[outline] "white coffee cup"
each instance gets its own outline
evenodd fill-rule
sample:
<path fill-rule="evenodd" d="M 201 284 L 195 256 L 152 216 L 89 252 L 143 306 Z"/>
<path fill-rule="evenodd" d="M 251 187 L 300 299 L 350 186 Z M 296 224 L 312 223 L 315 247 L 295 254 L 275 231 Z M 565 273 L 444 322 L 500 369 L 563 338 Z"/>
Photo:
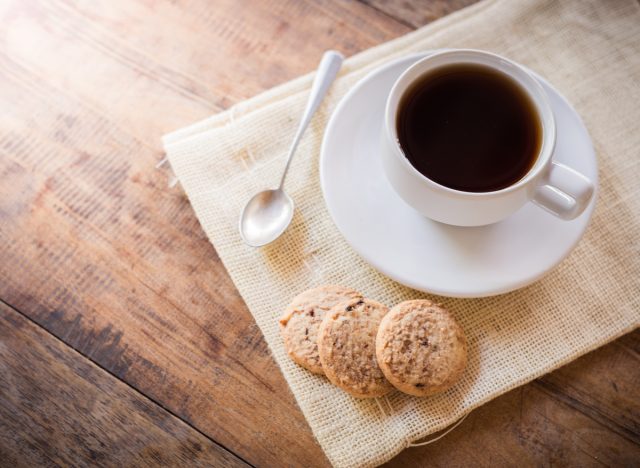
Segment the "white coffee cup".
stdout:
<path fill-rule="evenodd" d="M 461 226 L 478 226 L 494 223 L 504 219 L 530 201 L 563 220 L 571 220 L 580 215 L 588 205 L 593 195 L 594 189 L 593 183 L 585 176 L 566 165 L 553 161 L 556 136 L 556 128 L 554 115 L 545 92 L 537 80 L 524 68 L 509 60 L 489 52 L 464 49 L 439 52 L 420 60 L 406 70 L 396 81 L 387 99 L 382 142 L 382 161 L 385 174 L 395 190 L 406 203 L 425 216 L 443 223 Z M 399 143 L 396 128 L 396 119 L 399 103 L 405 91 L 417 80 L 438 68 L 455 64 L 474 64 L 486 66 L 515 80 L 530 98 L 535 107 L 542 129 L 542 143 L 537 157 L 532 167 L 524 177 L 504 189 L 488 192 L 466 192 L 446 187 L 431 180 L 414 168 L 405 155 Z"/>

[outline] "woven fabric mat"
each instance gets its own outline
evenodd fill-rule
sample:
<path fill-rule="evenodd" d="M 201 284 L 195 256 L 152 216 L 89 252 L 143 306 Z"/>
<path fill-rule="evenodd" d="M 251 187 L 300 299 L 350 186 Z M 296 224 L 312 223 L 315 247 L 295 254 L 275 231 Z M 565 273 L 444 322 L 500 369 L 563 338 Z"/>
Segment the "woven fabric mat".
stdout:
<path fill-rule="evenodd" d="M 414 441 L 444 428 L 474 408 L 632 330 L 640 324 L 640 127 L 640 7 L 637 0 L 588 0 L 538 1 L 486 0 L 400 38 L 347 59 L 339 77 L 303 139 L 293 163 L 286 186 L 297 207 L 292 225 L 278 241 L 262 250 L 248 247 L 241 242 L 237 229 L 240 210 L 250 195 L 278 182 L 287 150 L 306 101 L 312 77 L 305 76 L 237 105 L 227 111 L 163 138 L 169 160 L 203 227 L 256 320 L 319 443 L 335 467 L 372 466 L 385 462 Z M 594 142 L 600 168 L 597 206 L 590 228 L 576 249 L 558 268 L 530 287 L 496 297 L 470 300 L 437 298 L 456 315 L 468 335 L 470 353 L 468 368 L 460 383 L 442 395 L 421 399 L 394 392 L 389 398 L 393 411 L 382 412 L 375 400 L 357 400 L 293 363 L 284 352 L 276 321 L 288 301 L 297 293 L 312 286 L 327 283 L 345 284 L 389 305 L 411 298 L 430 297 L 397 284 L 370 267 L 350 248 L 334 226 L 325 207 L 319 186 L 318 159 L 325 124 L 339 100 L 358 80 L 385 62 L 411 53 L 439 48 L 479 48 L 510 57 L 546 77 L 568 98 L 582 116 Z"/>

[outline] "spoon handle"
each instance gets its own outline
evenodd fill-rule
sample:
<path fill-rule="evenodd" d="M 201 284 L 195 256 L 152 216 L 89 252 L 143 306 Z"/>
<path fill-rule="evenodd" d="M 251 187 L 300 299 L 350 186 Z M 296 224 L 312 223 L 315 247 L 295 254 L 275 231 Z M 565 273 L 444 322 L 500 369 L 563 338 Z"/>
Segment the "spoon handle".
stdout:
<path fill-rule="evenodd" d="M 282 189 L 292 158 L 302 136 L 313 116 L 323 99 L 330 86 L 334 80 L 342 64 L 344 57 L 338 51 L 327 51 L 324 54 L 317 70 L 305 110 L 292 144 L 289 151 L 285 168 L 279 186 Z"/>

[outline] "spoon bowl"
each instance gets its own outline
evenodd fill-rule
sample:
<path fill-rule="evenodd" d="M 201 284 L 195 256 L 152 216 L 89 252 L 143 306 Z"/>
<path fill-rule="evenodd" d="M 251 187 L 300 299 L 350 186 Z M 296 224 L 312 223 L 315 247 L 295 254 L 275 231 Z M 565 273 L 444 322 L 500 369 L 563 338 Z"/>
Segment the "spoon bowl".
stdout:
<path fill-rule="evenodd" d="M 280 236 L 289 225 L 293 216 L 294 208 L 293 200 L 281 189 L 264 190 L 258 193 L 251 198 L 244 208 L 240 218 L 240 232 L 243 239 L 248 245 L 255 247 L 263 246 L 271 242 Z"/>

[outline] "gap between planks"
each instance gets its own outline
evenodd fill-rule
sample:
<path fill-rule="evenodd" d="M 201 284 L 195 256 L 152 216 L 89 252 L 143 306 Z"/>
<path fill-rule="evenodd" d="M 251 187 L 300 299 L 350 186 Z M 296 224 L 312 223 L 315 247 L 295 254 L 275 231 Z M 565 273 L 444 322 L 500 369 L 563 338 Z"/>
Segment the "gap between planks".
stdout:
<path fill-rule="evenodd" d="M 251 467 L 256 467 L 238 454 L 231 450 L 191 424 L 175 413 L 168 408 L 131 385 L 126 381 L 118 377 L 83 353 L 54 334 L 12 305 L 6 302 L 4 299 L 0 298 L 0 305 L 4 305 L 18 314 L 54 340 L 74 351 L 80 358 L 85 360 L 104 372 L 111 377 L 121 382 L 142 398 L 157 406 L 170 415 L 180 421 L 188 427 L 228 453 L 235 457 L 240 461 Z"/>
<path fill-rule="evenodd" d="M 367 2 L 366 0 L 355 0 L 359 3 L 363 5 L 396 22 L 408 28 L 413 31 L 419 28 L 409 23 L 403 19 L 399 17 L 393 15 L 387 11 Z"/>

